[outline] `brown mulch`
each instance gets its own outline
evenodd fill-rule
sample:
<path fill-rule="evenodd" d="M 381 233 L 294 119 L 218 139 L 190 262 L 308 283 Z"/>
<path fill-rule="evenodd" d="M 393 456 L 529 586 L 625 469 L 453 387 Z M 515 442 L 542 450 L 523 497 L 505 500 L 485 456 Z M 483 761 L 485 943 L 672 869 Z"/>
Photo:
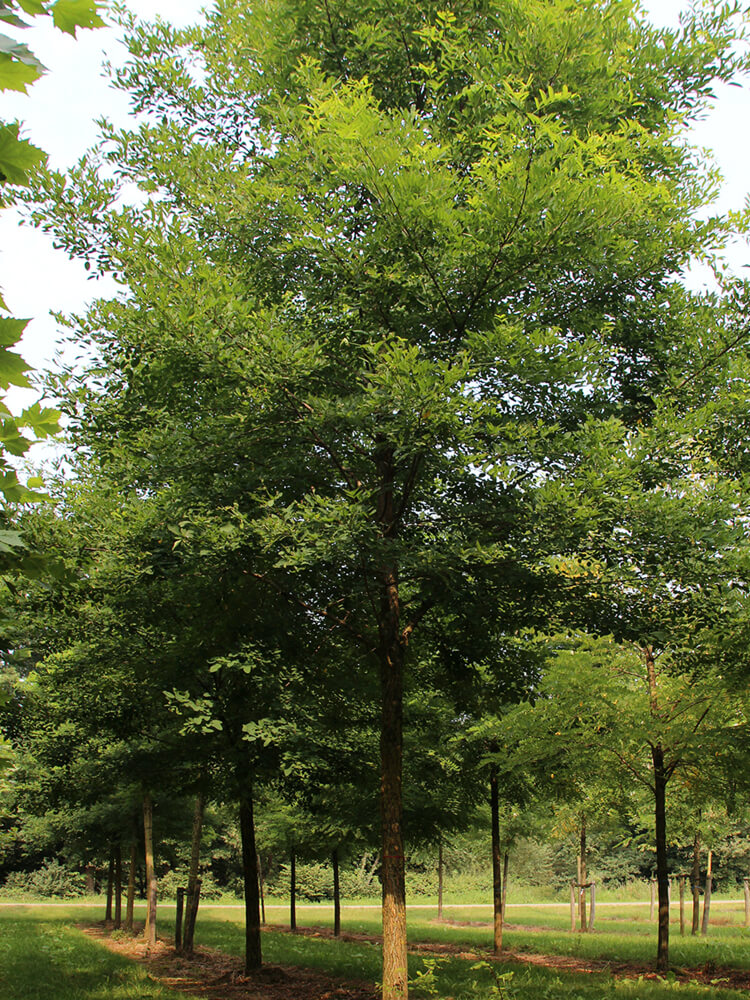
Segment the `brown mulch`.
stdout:
<path fill-rule="evenodd" d="M 197 947 L 192 958 L 176 954 L 172 945 L 160 939 L 154 948 L 149 949 L 142 937 L 111 937 L 110 930 L 101 925 L 79 925 L 79 929 L 111 950 L 146 967 L 150 976 L 171 989 L 209 1000 L 379 1000 L 373 984 L 345 980 L 312 970 L 297 967 L 268 965 L 249 975 L 244 975 L 241 960 L 213 949 Z"/>
<path fill-rule="evenodd" d="M 240 960 L 217 950 L 199 946 L 191 959 L 177 954 L 171 945 L 161 940 L 150 950 L 141 937 L 111 937 L 111 930 L 101 925 L 79 925 L 80 929 L 110 949 L 145 966 L 151 976 L 170 988 L 210 1000 L 377 1000 L 379 995 L 372 984 L 342 979 L 313 970 L 289 966 L 268 966 L 248 976 L 244 975 Z M 655 972 L 652 963 L 612 962 L 601 959 L 586 959 L 573 956 L 530 953 L 505 948 L 497 961 L 556 969 L 582 974 L 610 973 L 614 978 L 658 981 L 666 977 Z M 704 967 L 686 969 L 673 967 L 668 976 L 682 983 L 697 983 L 735 989 L 750 989 L 750 971 L 716 966 L 709 961 Z M 473 961 L 496 960 L 489 949 L 468 950 L 453 943 L 413 942 L 409 950 L 414 953 L 451 956 Z M 381 936 L 355 932 L 342 932 L 339 939 L 346 942 L 381 943 Z M 331 938 L 331 928 L 299 927 L 295 933 L 310 937 Z M 272 927 L 272 933 L 292 933 L 285 927 Z"/>

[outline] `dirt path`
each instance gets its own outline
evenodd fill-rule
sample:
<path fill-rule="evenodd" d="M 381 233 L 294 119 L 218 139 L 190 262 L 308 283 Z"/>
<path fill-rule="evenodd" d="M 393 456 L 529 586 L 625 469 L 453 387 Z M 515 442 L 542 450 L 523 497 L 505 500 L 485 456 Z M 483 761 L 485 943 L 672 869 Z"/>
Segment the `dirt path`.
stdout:
<path fill-rule="evenodd" d="M 176 954 L 172 946 L 161 940 L 150 951 L 142 938 L 111 938 L 110 931 L 99 925 L 79 925 L 79 929 L 111 950 L 144 966 L 152 977 L 171 989 L 209 1000 L 379 1000 L 373 984 L 345 980 L 312 970 L 297 967 L 269 965 L 248 977 L 243 974 L 240 960 L 216 950 L 203 947 L 197 948 L 192 959 Z"/>
<path fill-rule="evenodd" d="M 141 938 L 111 938 L 111 932 L 100 925 L 78 925 L 79 929 L 113 951 L 138 962 L 147 968 L 151 976 L 170 988 L 210 1000 L 379 1000 L 373 984 L 340 979 L 314 970 L 288 966 L 268 966 L 249 976 L 242 975 L 240 959 L 217 950 L 198 947 L 192 960 L 176 954 L 172 945 L 160 940 L 151 952 Z M 535 966 L 582 974 L 609 974 L 616 978 L 641 978 L 656 981 L 661 978 L 649 963 L 621 962 L 546 954 L 525 953 L 507 949 L 497 961 Z M 709 963 L 701 968 L 685 969 L 673 967 L 669 976 L 683 983 L 697 982 L 703 985 L 741 990 L 750 989 L 750 970 L 715 967 Z M 494 960 L 491 951 L 480 949 L 469 950 L 452 943 L 414 942 L 409 947 L 410 953 L 449 956 L 471 961 Z M 340 941 L 356 943 L 380 943 L 381 937 L 362 933 L 341 933 Z M 332 938 L 330 928 L 298 927 L 296 934 L 314 938 Z M 267 933 L 292 933 L 284 927 L 275 927 Z"/>

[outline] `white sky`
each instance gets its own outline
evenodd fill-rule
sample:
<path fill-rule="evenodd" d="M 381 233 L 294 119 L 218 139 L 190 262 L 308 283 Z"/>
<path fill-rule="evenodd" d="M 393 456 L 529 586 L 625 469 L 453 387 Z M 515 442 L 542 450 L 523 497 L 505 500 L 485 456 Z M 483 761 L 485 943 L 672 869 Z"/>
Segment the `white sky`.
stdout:
<path fill-rule="evenodd" d="M 126 97 L 108 88 L 99 70 L 104 55 L 116 59 L 120 47 L 114 29 L 79 32 L 75 40 L 44 24 L 26 31 L 23 38 L 48 68 L 47 75 L 31 87 L 29 96 L 3 93 L 1 119 L 18 118 L 25 122 L 25 135 L 48 152 L 53 166 L 71 166 L 96 138 L 95 118 L 104 116 L 121 123 L 127 115 Z M 12 314 L 32 318 L 22 346 L 22 354 L 35 368 L 44 369 L 55 354 L 58 337 L 51 311 L 70 312 L 79 310 L 98 294 L 109 294 L 112 285 L 89 280 L 82 266 L 52 248 L 48 237 L 19 225 L 13 213 L 7 211 L 0 216 L 0 284 Z M 722 88 L 711 114 L 695 128 L 694 141 L 712 150 L 726 179 L 717 208 L 742 208 L 750 183 L 746 174 L 750 148 L 750 86 Z M 185 24 L 195 21 L 208 0 L 129 0 L 129 6 L 144 18 L 159 16 L 174 23 Z M 680 11 L 689 5 L 685 0 L 644 0 L 643 6 L 656 24 L 676 25 Z M 732 254 L 731 262 L 736 271 L 750 261 L 750 252 L 744 246 Z"/>

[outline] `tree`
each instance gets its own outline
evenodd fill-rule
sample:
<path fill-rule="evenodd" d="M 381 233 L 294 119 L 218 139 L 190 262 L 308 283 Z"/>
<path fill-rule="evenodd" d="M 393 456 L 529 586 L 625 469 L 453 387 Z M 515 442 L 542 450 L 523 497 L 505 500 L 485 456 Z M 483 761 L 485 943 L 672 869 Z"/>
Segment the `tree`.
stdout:
<path fill-rule="evenodd" d="M 535 557 L 533 488 L 540 480 L 564 478 L 575 465 L 581 430 L 615 414 L 627 422 L 648 418 L 654 397 L 691 349 L 690 300 L 676 293 L 674 276 L 696 254 L 709 254 L 726 229 L 721 221 L 695 222 L 690 214 L 710 196 L 710 181 L 678 137 L 677 126 L 701 110 L 714 79 L 730 79 L 742 60 L 732 55 L 734 11 L 724 7 L 699 11 L 679 34 L 649 29 L 626 2 L 431 3 L 337 0 L 321 7 L 299 0 L 272 0 L 248 14 L 245 2 L 224 0 L 201 29 L 181 35 L 164 26 L 130 26 L 131 61 L 116 77 L 148 120 L 132 133 L 109 132 L 102 151 L 66 177 L 48 178 L 49 201 L 36 215 L 70 251 L 117 275 L 130 289 L 127 298 L 97 305 L 76 329 L 99 352 L 100 363 L 77 397 L 68 396 L 80 441 L 117 466 L 122 480 L 147 491 L 189 480 L 201 518 L 208 514 L 245 557 L 245 569 L 306 615 L 319 639 L 339 628 L 360 652 L 361 670 L 380 676 L 384 962 L 383 997 L 400 1000 L 407 992 L 402 786 L 403 691 L 410 639 L 432 612 L 457 605 L 467 576 L 503 587 L 509 603 Z M 118 185 L 139 187 L 141 203 L 117 205 Z"/>

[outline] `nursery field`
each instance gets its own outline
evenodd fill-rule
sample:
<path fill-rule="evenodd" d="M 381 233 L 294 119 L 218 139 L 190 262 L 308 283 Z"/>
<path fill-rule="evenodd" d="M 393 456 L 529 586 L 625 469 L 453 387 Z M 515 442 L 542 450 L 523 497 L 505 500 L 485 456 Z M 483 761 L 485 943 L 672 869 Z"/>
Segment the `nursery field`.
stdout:
<path fill-rule="evenodd" d="M 323 904 L 299 907 L 297 934 L 291 935 L 283 923 L 288 914 L 280 907 L 269 907 L 263 941 L 265 971 L 249 979 L 239 975 L 244 938 L 241 908 L 225 905 L 202 908 L 198 924 L 196 960 L 191 963 L 173 954 L 169 941 L 173 911 L 165 905 L 159 917 L 160 944 L 147 960 L 144 947 L 122 933 L 106 934 L 91 905 L 6 904 L 0 908 L 0 997 L 4 1000 L 165 1000 L 205 997 L 215 1000 L 322 1000 L 323 996 L 351 1000 L 374 999 L 381 966 L 378 912 L 368 907 L 345 907 L 342 940 L 331 938 L 332 908 Z M 740 997 L 750 984 L 750 931 L 745 930 L 742 904 L 718 902 L 708 938 L 679 937 L 679 926 L 673 927 L 671 972 L 659 978 L 652 971 L 656 932 L 647 904 L 611 904 L 600 907 L 595 934 L 571 934 L 564 905 L 540 904 L 509 908 L 506 933 L 507 953 L 500 962 L 491 961 L 490 907 L 446 907 L 442 923 L 429 908 L 409 909 L 410 977 L 413 997 L 465 1000 L 504 998 L 511 1000 L 594 1000 L 601 997 L 626 1000 L 657 1000 L 677 995 L 688 1000 Z"/>

